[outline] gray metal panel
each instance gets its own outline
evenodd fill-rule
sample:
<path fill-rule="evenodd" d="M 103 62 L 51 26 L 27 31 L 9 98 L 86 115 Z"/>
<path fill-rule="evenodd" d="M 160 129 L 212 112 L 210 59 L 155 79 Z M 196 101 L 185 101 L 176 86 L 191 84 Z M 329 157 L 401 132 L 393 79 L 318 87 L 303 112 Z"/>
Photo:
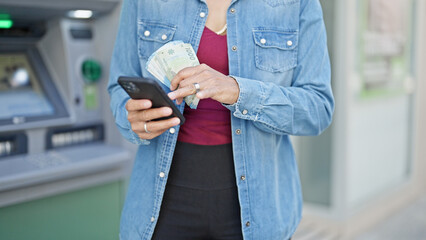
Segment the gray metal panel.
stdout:
<path fill-rule="evenodd" d="M 85 60 L 92 59 L 99 61 L 95 46 L 97 44 L 92 40 L 76 40 L 72 38 L 69 30 L 72 28 L 94 28 L 91 22 L 63 19 L 59 22 L 62 30 L 63 39 L 66 46 L 65 50 L 67 58 L 68 70 L 67 76 L 69 80 L 69 84 L 72 84 L 72 88 L 74 88 L 75 94 L 74 98 L 79 97 L 84 103 L 86 100 L 84 90 L 86 83 L 85 83 L 80 69 L 82 64 Z M 83 104 L 75 105 L 74 108 L 76 116 L 76 123 L 94 121 L 103 121 L 104 114 L 101 107 L 101 100 L 98 93 L 96 97 L 98 104 L 97 108 L 91 109 L 87 109 Z M 101 87 L 100 82 L 104 81 L 109 81 L 105 77 L 107 67 L 103 66 L 104 71 L 101 79 L 99 83 L 96 84 L 97 92 L 107 91 Z"/>
<path fill-rule="evenodd" d="M 121 148 L 110 146 L 100 143 L 83 146 L 73 147 L 49 151 L 37 154 L 32 154 L 7 158 L 0 160 L 0 192 L 12 189 L 26 187 L 46 182 L 69 178 L 84 175 L 88 175 L 114 168 L 118 168 L 130 160 L 127 152 Z"/>
<path fill-rule="evenodd" d="M 123 177 L 127 171 L 123 168 L 112 168 L 104 171 L 99 171 L 95 173 L 83 175 L 72 178 L 67 178 L 26 187 L 18 188 L 0 192 L 0 208 L 11 205 L 15 205 L 21 203 L 56 195 L 69 192 L 101 185 L 117 181 L 122 181 Z"/>
<path fill-rule="evenodd" d="M 109 12 L 115 8 L 119 0 L 40 0 L 36 1 L 32 0 L 1 0 L 0 5 L 3 11 L 10 14 L 13 18 L 24 19 L 51 19 L 55 17 L 65 17 L 68 10 L 72 10 L 85 9 L 94 11 L 95 17 Z"/>

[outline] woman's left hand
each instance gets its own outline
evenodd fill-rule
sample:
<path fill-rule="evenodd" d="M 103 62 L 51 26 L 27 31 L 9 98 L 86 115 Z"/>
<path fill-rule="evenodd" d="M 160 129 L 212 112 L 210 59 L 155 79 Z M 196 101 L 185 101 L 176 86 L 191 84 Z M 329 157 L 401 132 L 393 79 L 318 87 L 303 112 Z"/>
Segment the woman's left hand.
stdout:
<path fill-rule="evenodd" d="M 194 94 L 200 99 L 211 98 L 219 102 L 226 104 L 233 104 L 237 102 L 239 94 L 239 87 L 237 81 L 233 78 L 225 75 L 213 69 L 205 64 L 197 65 L 199 66 L 185 68 L 178 72 L 171 82 L 171 87 L 169 88 L 173 91 L 167 95 L 173 100 L 177 99 L 177 103 L 181 104 L 184 97 Z M 196 94 L 196 88 L 194 84 L 199 83 L 199 90 Z"/>

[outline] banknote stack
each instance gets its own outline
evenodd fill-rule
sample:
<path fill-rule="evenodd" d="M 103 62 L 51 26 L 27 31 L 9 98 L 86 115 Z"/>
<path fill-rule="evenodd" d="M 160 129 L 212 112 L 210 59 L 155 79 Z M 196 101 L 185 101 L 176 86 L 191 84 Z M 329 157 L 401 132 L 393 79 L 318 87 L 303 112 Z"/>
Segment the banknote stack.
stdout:
<path fill-rule="evenodd" d="M 164 45 L 151 55 L 147 62 L 146 67 L 149 72 L 160 81 L 168 87 L 170 87 L 171 81 L 178 72 L 184 68 L 199 65 L 198 59 L 191 45 L 192 44 L 185 43 L 181 41 L 173 41 Z M 195 94 L 185 97 L 184 99 L 186 103 L 190 108 L 195 109 L 197 108 L 199 101 Z"/>

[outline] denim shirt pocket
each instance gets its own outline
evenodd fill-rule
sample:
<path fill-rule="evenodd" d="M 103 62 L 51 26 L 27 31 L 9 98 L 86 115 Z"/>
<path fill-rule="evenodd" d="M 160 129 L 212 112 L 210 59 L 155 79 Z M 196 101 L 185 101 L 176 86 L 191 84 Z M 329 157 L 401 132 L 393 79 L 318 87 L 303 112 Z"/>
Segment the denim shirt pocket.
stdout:
<path fill-rule="evenodd" d="M 162 46 L 166 43 L 172 40 L 176 31 L 176 25 L 167 24 L 153 21 L 140 20 L 138 23 L 139 48 L 139 53 L 144 60 L 148 59 L 153 52 Z"/>
<path fill-rule="evenodd" d="M 262 70 L 273 72 L 282 72 L 287 71 L 297 66 L 298 40 L 298 31 L 285 31 L 270 29 L 261 28 L 257 28 L 253 30 L 253 34 L 255 45 L 255 62 L 257 67 Z"/>

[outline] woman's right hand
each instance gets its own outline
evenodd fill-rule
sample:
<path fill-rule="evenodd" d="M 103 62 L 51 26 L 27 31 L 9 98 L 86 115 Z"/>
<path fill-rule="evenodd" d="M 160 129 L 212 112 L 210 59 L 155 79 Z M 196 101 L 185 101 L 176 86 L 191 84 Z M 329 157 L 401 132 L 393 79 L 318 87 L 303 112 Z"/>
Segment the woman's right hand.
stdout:
<path fill-rule="evenodd" d="M 130 122 L 132 130 L 142 139 L 152 139 L 160 135 L 167 130 L 175 126 L 179 125 L 180 121 L 179 118 L 176 117 L 164 120 L 152 121 L 156 119 L 169 116 L 173 113 L 171 107 L 151 108 L 152 104 L 150 100 L 143 99 L 139 100 L 129 99 L 125 106 L 128 112 L 128 121 Z"/>

